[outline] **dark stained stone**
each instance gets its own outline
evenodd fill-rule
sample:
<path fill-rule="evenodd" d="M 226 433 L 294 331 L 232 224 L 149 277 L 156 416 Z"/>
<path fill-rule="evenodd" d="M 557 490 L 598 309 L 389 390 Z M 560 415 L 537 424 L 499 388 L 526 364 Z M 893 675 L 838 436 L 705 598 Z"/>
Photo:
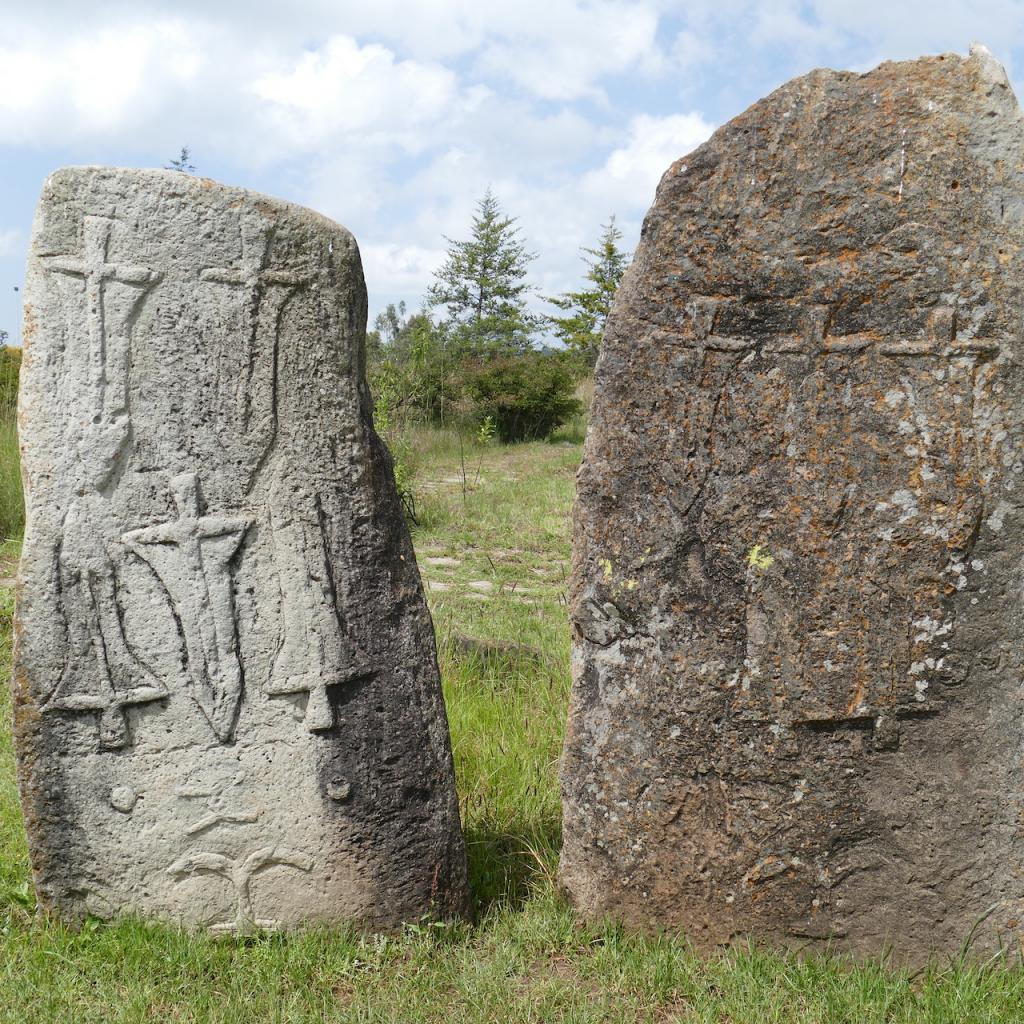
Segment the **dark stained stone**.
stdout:
<path fill-rule="evenodd" d="M 25 358 L 18 409 L 29 521 L 18 583 L 14 692 L 19 781 L 39 902 L 69 920 L 140 913 L 231 933 L 347 922 L 378 928 L 467 909 L 466 864 L 431 624 L 386 450 L 373 430 L 363 355 L 366 297 L 358 248 L 349 231 L 307 209 L 182 173 L 90 167 L 60 170 L 46 181 L 37 212 L 25 288 Z"/>
<path fill-rule="evenodd" d="M 719 130 L 707 144 L 672 165 L 663 178 L 605 337 L 576 510 L 573 592 L 574 685 L 563 771 L 565 838 L 560 880 L 583 916 L 611 915 L 641 927 L 682 928 L 702 947 L 748 936 L 792 945 L 827 941 L 862 954 L 892 946 L 903 960 L 957 950 L 977 924 L 976 949 L 992 949 L 999 934 L 1015 948 L 1024 920 L 1022 562 L 1024 558 L 1024 122 L 1001 66 L 980 46 L 967 58 L 951 55 L 883 65 L 866 75 L 820 70 L 787 84 Z"/>

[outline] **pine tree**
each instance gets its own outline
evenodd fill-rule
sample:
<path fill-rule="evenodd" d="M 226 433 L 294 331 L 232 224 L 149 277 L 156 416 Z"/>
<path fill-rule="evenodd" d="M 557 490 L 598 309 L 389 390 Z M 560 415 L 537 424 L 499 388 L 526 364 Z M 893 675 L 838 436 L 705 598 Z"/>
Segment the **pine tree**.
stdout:
<path fill-rule="evenodd" d="M 189 147 L 183 146 L 178 157 L 172 159 L 166 164 L 164 169 L 173 170 L 185 173 L 192 174 L 197 170 L 191 162 L 191 153 Z"/>
<path fill-rule="evenodd" d="M 597 248 L 583 248 L 588 269 L 585 279 L 593 286 L 579 291 L 564 293 L 546 300 L 570 315 L 561 317 L 553 316 L 547 318 L 557 335 L 569 350 L 578 353 L 590 367 L 594 367 L 614 295 L 631 258 L 617 247 L 622 236 L 612 215 L 607 225 L 602 225 L 602 233 Z"/>
<path fill-rule="evenodd" d="M 489 188 L 478 202 L 469 240 L 464 241 L 446 240 L 449 244 L 447 256 L 427 294 L 427 303 L 430 308 L 445 307 L 446 315 L 441 325 L 459 351 L 479 354 L 525 350 L 531 347 L 531 337 L 542 321 L 527 308 L 526 298 L 533 289 L 526 279 L 529 264 L 535 257 L 521 240 L 515 218 L 505 216 L 496 198 Z"/>

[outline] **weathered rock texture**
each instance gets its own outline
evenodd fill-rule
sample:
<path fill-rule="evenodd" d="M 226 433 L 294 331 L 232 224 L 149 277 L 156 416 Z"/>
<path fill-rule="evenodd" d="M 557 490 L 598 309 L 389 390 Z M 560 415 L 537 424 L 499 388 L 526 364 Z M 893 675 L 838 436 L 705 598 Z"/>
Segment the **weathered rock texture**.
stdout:
<path fill-rule="evenodd" d="M 345 229 L 302 208 L 178 173 L 79 167 L 58 172 L 45 183 L 33 234 L 25 292 L 25 354 L 19 415 L 29 515 L 16 615 L 15 724 L 22 797 L 39 897 L 67 918 L 142 912 L 227 931 L 349 920 L 372 926 L 462 911 L 466 901 L 464 855 L 431 626 L 386 452 L 373 431 L 362 362 L 366 296 L 356 242 Z"/>
<path fill-rule="evenodd" d="M 785 86 L 728 124 L 664 175 L 605 339 L 576 512 L 573 596 L 574 688 L 563 772 L 566 831 L 560 878 L 583 914 L 610 913 L 636 925 L 680 926 L 705 946 L 748 934 L 783 943 L 830 939 L 854 951 L 878 951 L 889 941 L 908 959 L 932 948 L 955 951 L 978 921 L 982 944 L 1024 922 L 1022 560 L 1024 556 L 1024 291 L 1024 125 L 1002 69 L 981 47 L 966 59 L 951 55 L 880 67 L 865 75 L 820 70 Z"/>

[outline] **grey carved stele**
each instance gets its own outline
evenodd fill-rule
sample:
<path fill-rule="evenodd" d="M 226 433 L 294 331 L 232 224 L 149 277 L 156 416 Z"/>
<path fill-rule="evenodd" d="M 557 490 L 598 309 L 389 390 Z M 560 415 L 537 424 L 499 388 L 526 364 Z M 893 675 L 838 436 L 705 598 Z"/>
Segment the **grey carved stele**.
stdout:
<path fill-rule="evenodd" d="M 303 208 L 178 173 L 85 167 L 58 171 L 44 185 L 34 227 L 25 291 L 24 363 L 19 410 L 28 522 L 18 593 L 14 687 L 19 779 L 38 898 L 69 920 L 134 912 L 230 932 L 347 921 L 373 927 L 465 912 L 465 858 L 431 625 L 386 451 L 373 430 L 363 362 L 366 297 L 357 245 L 345 229 Z"/>
<path fill-rule="evenodd" d="M 756 939 L 924 960 L 931 951 L 954 956 L 973 935 L 976 950 L 1016 949 L 1024 933 L 1024 572 L 1024 121 L 1002 67 L 981 47 L 966 58 L 950 54 L 880 67 L 864 75 L 822 70 L 790 82 L 733 120 L 666 170 L 608 324 L 599 364 L 575 518 L 572 600 L 574 682 L 562 775 L 565 825 L 560 880 L 583 916 L 612 915 L 635 926 L 681 928 L 701 947 Z"/>

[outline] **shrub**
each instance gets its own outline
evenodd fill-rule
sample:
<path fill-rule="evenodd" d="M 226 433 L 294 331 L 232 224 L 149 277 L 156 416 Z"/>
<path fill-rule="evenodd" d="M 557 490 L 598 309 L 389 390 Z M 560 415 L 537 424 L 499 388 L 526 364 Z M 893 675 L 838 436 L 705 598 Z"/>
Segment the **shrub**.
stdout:
<path fill-rule="evenodd" d="M 443 424 L 454 412 L 459 398 L 454 372 L 458 358 L 457 354 L 449 350 L 446 337 L 425 315 L 415 315 L 405 322 L 393 341 L 385 345 L 380 345 L 368 370 L 370 390 L 376 401 L 380 395 L 387 393 L 387 405 L 394 415 L 403 419 L 415 418 Z"/>
<path fill-rule="evenodd" d="M 399 497 L 408 516 L 415 523 L 415 500 L 412 489 L 413 469 L 411 465 L 411 446 L 405 432 L 405 417 L 400 406 L 400 386 L 394 373 L 382 372 L 377 375 L 373 388 L 374 406 L 374 427 L 388 448 L 392 458 L 394 478 Z"/>
<path fill-rule="evenodd" d="M 575 396 L 576 373 L 568 362 L 559 355 L 530 351 L 520 355 L 499 357 L 486 361 L 467 362 L 463 368 L 463 383 L 466 395 L 472 403 L 475 418 L 481 423 L 490 418 L 500 440 L 505 443 L 546 438 L 559 426 L 582 411 L 582 405 Z"/>

